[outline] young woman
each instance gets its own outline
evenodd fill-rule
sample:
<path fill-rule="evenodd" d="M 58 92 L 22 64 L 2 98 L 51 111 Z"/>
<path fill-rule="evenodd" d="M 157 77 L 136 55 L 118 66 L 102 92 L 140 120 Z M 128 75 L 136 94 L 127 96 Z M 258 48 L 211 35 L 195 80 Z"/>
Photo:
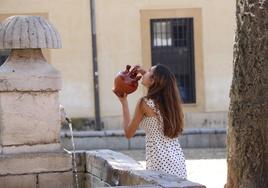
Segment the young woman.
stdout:
<path fill-rule="evenodd" d="M 126 138 L 130 139 L 134 134 L 139 126 L 145 130 L 146 138 L 146 169 L 159 171 L 178 176 L 185 179 L 187 175 L 184 155 L 179 143 L 178 136 L 183 132 L 183 115 L 180 98 L 175 77 L 169 70 L 169 69 L 162 65 L 157 65 L 150 68 L 149 71 L 145 71 L 139 67 L 138 72 L 142 74 L 142 84 L 149 89 L 146 96 L 141 98 L 137 103 L 133 119 L 130 116 L 126 93 L 123 98 L 119 98 L 122 105 L 123 115 L 123 124 Z"/>

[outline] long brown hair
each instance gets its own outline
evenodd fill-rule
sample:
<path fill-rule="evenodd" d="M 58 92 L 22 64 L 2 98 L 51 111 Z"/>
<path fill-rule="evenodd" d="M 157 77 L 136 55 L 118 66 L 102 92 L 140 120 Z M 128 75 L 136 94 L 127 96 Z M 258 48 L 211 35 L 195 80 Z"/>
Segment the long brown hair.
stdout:
<path fill-rule="evenodd" d="M 175 77 L 168 68 L 163 65 L 158 64 L 155 67 L 152 77 L 154 81 L 153 85 L 149 87 L 148 91 L 147 98 L 151 99 L 155 102 L 158 107 L 163 118 L 164 128 L 164 135 L 170 138 L 174 138 L 181 134 L 183 130 L 184 123 L 183 122 L 183 113 L 181 104 L 181 100 L 178 89 L 177 84 Z"/>

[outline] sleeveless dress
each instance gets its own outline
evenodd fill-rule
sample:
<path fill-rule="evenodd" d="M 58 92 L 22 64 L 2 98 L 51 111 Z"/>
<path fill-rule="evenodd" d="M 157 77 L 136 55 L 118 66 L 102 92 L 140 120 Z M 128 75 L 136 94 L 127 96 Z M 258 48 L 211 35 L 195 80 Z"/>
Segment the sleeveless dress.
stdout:
<path fill-rule="evenodd" d="M 185 161 L 184 155 L 179 143 L 178 137 L 172 139 L 164 135 L 163 130 L 163 119 L 160 113 L 160 110 L 156 108 L 156 106 L 153 100 L 144 98 L 145 103 L 155 112 L 156 112 L 157 116 L 149 117 L 144 117 L 141 122 L 139 126 L 144 129 L 146 135 L 145 139 L 146 155 L 146 169 L 151 170 L 159 171 L 174 175 L 183 178 L 187 178 L 186 166 Z"/>

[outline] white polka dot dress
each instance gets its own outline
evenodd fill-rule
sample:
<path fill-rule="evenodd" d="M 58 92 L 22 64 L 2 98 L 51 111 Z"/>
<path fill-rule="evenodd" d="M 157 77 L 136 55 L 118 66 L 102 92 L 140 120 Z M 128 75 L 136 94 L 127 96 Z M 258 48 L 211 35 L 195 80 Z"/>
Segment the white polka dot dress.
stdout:
<path fill-rule="evenodd" d="M 144 129 L 146 134 L 146 163 L 146 169 L 150 170 L 154 170 L 164 172 L 170 174 L 176 175 L 182 178 L 187 178 L 186 167 L 185 162 L 184 155 L 179 143 L 178 137 L 172 139 L 168 137 L 164 136 L 163 129 L 163 120 L 159 110 L 156 107 L 152 99 L 144 99 L 147 105 L 157 113 L 157 116 L 149 117 L 144 117 L 139 126 Z"/>

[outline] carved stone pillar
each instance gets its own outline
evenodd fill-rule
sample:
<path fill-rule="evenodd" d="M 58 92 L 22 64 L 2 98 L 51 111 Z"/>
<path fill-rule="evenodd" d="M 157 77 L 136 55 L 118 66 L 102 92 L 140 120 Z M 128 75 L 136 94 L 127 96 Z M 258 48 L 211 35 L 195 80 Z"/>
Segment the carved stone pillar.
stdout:
<path fill-rule="evenodd" d="M 5 62 L 0 68 L 0 144 L 2 148 L 1 154 L 33 152 L 42 152 L 59 151 L 61 147 L 59 143 L 60 139 L 60 126 L 59 103 L 59 98 L 58 93 L 61 88 L 61 79 L 60 74 L 51 64 L 47 63 L 42 53 L 41 48 L 61 48 L 61 44 L 60 37 L 53 25 L 40 16 L 13 16 L 4 21 L 0 29 L 0 49 L 11 49 L 11 53 Z"/>

